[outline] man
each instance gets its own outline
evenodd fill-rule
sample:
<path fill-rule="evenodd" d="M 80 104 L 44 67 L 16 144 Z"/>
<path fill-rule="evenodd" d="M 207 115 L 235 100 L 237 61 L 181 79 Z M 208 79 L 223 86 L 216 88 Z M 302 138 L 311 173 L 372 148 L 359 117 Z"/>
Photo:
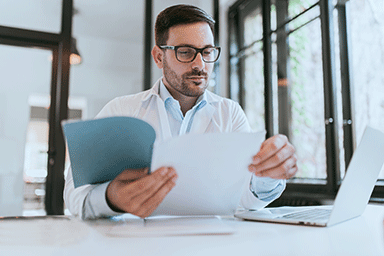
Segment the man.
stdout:
<path fill-rule="evenodd" d="M 153 48 L 152 55 L 156 64 L 163 72 L 163 77 L 158 80 L 152 89 L 137 94 L 120 97 L 111 101 L 102 109 L 97 118 L 120 115 L 137 117 L 146 121 L 154 127 L 158 140 L 163 141 L 187 133 L 230 132 L 252 132 L 243 111 L 239 105 L 231 100 L 220 97 L 206 90 L 215 61 L 219 58 L 220 49 L 214 46 L 213 28 L 214 20 L 204 11 L 196 7 L 188 5 L 176 5 L 165 9 L 158 15 L 155 26 L 155 38 L 156 44 Z M 75 189 L 70 169 L 67 175 L 64 194 L 65 202 L 72 214 L 77 215 L 84 219 L 111 216 L 123 213 L 130 213 L 143 218 L 147 217 L 154 211 L 175 185 L 177 181 L 177 171 L 170 167 L 162 167 L 148 175 L 147 169 L 133 170 L 125 170 L 113 180 L 99 185 L 86 185 Z M 258 209 L 263 207 L 280 196 L 285 187 L 285 179 L 291 178 L 297 171 L 296 160 L 294 149 L 285 136 L 277 135 L 265 141 L 249 166 L 249 171 L 253 173 L 249 189 L 242 200 L 243 207 Z"/>

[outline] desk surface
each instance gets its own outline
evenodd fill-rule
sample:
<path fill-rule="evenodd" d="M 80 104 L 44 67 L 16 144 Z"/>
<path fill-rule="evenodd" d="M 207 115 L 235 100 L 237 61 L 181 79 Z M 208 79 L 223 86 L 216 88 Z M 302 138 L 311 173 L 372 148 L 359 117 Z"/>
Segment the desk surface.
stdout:
<path fill-rule="evenodd" d="M 384 206 L 368 205 L 363 215 L 349 221 L 328 228 L 312 227 L 244 221 L 233 218 L 225 218 L 221 220 L 225 228 L 221 230 L 223 234 L 187 235 L 164 235 L 154 232 L 142 232 L 132 236 L 129 232 L 121 233 L 121 227 L 133 227 L 137 222 L 115 221 L 102 220 L 94 221 L 82 221 L 75 219 L 62 218 L 30 219 L 10 219 L 0 220 L 0 249 L 1 255 L 117 255 L 121 254 L 128 255 L 239 255 L 362 255 L 384 255 L 384 235 L 383 230 Z M 111 231 L 120 230 L 119 234 Z"/>

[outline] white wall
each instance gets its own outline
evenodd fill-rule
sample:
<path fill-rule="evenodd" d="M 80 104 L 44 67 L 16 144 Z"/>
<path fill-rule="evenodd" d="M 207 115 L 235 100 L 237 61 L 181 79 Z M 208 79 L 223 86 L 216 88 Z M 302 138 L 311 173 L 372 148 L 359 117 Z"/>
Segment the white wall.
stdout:
<path fill-rule="evenodd" d="M 83 59 L 83 61 L 80 65 L 72 66 L 70 76 L 70 97 L 83 97 L 87 99 L 88 107 L 87 111 L 88 115 L 83 118 L 88 119 L 93 118 L 107 102 L 115 97 L 138 92 L 142 90 L 142 72 L 143 46 L 141 42 L 126 42 L 101 38 L 82 36 L 77 37 L 78 44 L 78 48 Z"/>

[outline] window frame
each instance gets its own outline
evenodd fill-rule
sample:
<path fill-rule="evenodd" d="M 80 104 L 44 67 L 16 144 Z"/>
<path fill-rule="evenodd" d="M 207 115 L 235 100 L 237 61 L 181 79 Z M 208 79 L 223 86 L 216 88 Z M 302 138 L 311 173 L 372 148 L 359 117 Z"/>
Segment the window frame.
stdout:
<path fill-rule="evenodd" d="M 13 27 L 3 26 L 0 25 L 0 45 L 5 45 L 23 47 L 36 47 L 51 50 L 53 54 L 51 77 L 51 90 L 50 92 L 51 98 L 49 114 L 49 125 L 48 160 L 47 173 L 45 188 L 46 192 L 45 197 L 45 208 L 47 215 L 64 215 L 64 209 L 63 195 L 64 183 L 65 147 L 64 138 L 61 127 L 61 121 L 67 119 L 68 113 L 69 74 L 70 68 L 69 60 L 72 29 L 72 18 L 73 0 L 62 0 L 61 32 L 57 34 L 33 30 L 22 29 Z"/>
<path fill-rule="evenodd" d="M 276 7 L 277 17 L 285 14 L 285 22 L 272 31 L 270 26 L 271 0 L 265 0 L 257 5 L 257 1 L 245 0 L 238 0 L 229 8 L 227 17 L 229 29 L 228 40 L 228 95 L 232 95 L 231 75 L 231 60 L 234 56 L 230 49 L 232 33 L 236 34 L 237 54 L 241 51 L 242 42 L 244 18 L 256 8 L 261 8 L 263 19 L 263 44 L 268 46 L 263 48 L 264 53 L 265 99 L 265 114 L 267 138 L 273 135 L 272 84 L 271 78 L 272 72 L 271 43 L 272 32 L 278 35 L 279 29 L 286 31 L 286 25 L 293 20 L 315 6 L 319 6 L 320 11 L 322 50 L 323 83 L 324 95 L 324 119 L 326 146 L 326 165 L 327 179 L 296 179 L 289 181 L 280 201 L 287 203 L 288 198 L 291 202 L 300 199 L 299 204 L 303 204 L 302 200 L 313 201 L 334 198 L 341 184 L 340 166 L 339 132 L 337 108 L 342 107 L 344 140 L 343 141 L 345 165 L 347 169 L 355 147 L 355 136 L 353 111 L 352 90 L 350 80 L 350 59 L 348 25 L 348 1 L 338 1 L 334 7 L 331 0 L 320 0 L 293 18 L 288 18 L 288 3 L 279 3 Z M 279 98 L 278 102 L 280 115 L 278 120 L 279 132 L 290 138 L 290 119 L 286 113 L 281 113 L 285 107 L 290 110 L 289 93 L 279 86 Z M 341 73 L 342 102 L 340 106 L 332 103 L 337 102 L 336 87 L 335 42 L 335 36 L 339 36 Z M 238 60 L 237 71 L 238 83 L 239 103 L 244 109 L 245 102 L 242 96 L 243 90 L 242 86 L 244 78 L 244 65 Z M 372 194 L 372 200 L 377 201 L 384 197 L 384 182 L 379 181 Z M 278 62 L 285 59 L 285 63 L 281 63 L 283 75 L 288 76 L 288 69 L 287 56 L 278 56 Z M 338 22 L 339 34 L 335 35 L 333 12 L 335 8 L 338 12 Z M 288 54 L 288 45 L 283 43 L 277 46 L 278 54 Z M 281 98 L 280 94 L 286 94 L 285 98 Z M 281 101 L 285 106 L 280 107 Z M 281 23 L 282 16 L 278 19 Z M 275 40 L 281 42 L 286 40 Z M 285 77 L 278 77 L 279 80 Z"/>

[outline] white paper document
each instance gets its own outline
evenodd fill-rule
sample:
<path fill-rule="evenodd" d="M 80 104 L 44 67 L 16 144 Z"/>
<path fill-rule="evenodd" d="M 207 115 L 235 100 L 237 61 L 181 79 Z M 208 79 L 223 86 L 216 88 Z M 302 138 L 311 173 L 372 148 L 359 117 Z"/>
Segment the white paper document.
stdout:
<path fill-rule="evenodd" d="M 221 133 L 189 134 L 174 138 L 166 142 L 155 144 L 153 154 L 151 169 L 153 171 L 163 166 L 170 166 L 174 167 L 179 177 L 175 186 L 151 216 L 158 215 L 233 215 L 239 203 L 244 190 L 249 188 L 251 174 L 248 170 L 248 166 L 251 162 L 254 155 L 258 152 L 265 137 L 265 131 L 256 133 Z"/>

